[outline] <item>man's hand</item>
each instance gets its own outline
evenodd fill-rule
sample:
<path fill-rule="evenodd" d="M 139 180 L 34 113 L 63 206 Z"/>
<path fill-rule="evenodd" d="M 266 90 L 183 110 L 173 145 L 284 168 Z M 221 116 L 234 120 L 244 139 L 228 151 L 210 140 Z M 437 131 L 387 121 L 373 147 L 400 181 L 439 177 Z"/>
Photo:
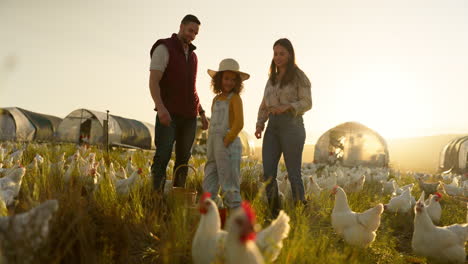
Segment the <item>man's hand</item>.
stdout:
<path fill-rule="evenodd" d="M 158 108 L 158 117 L 161 124 L 165 126 L 169 126 L 172 120 L 172 119 L 169 113 L 165 107 L 160 107 L 162 108 Z"/>
<path fill-rule="evenodd" d="M 209 123 L 204 113 L 200 115 L 202 124 L 202 128 L 203 130 L 207 130 L 208 129 Z"/>
<path fill-rule="evenodd" d="M 263 129 L 261 127 L 257 127 L 255 133 L 256 138 L 259 139 L 262 137 L 262 133 Z"/>

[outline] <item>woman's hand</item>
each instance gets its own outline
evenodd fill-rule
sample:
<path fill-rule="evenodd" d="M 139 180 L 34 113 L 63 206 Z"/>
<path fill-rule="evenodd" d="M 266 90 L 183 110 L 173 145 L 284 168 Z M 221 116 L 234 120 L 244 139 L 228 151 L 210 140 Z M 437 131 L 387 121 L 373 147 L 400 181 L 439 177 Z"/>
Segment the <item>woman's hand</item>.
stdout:
<path fill-rule="evenodd" d="M 273 107 L 270 108 L 270 113 L 275 115 L 283 113 L 291 109 L 293 107 L 289 104 L 283 104 Z"/>
<path fill-rule="evenodd" d="M 261 138 L 263 129 L 261 127 L 257 127 L 255 133 L 256 138 L 259 139 Z"/>

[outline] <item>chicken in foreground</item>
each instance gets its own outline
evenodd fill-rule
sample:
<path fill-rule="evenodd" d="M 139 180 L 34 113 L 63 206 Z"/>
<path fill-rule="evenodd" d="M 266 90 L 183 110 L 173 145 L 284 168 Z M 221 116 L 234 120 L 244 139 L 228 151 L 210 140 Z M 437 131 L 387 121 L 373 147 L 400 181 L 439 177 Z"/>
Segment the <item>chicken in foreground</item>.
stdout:
<path fill-rule="evenodd" d="M 201 216 L 199 224 L 192 242 L 192 259 L 195 264 L 204 264 L 222 262 L 223 254 L 224 240 L 227 234 L 227 232 L 221 229 L 221 221 L 218 213 L 218 209 L 215 202 L 210 199 L 211 195 L 210 193 L 206 193 L 200 198 L 199 205 L 199 209 Z"/>
<path fill-rule="evenodd" d="M 49 233 L 49 222 L 58 208 L 58 200 L 48 200 L 26 212 L 20 214 L 9 216 L 0 217 L 0 239 L 3 252 L 6 258 L 21 256 L 21 263 L 33 263 L 34 252 L 42 246 L 47 238 Z"/>
<path fill-rule="evenodd" d="M 241 207 L 234 211 L 227 221 L 227 235 L 225 245 L 225 257 L 226 263 L 231 264 L 239 263 L 246 264 L 260 264 L 265 263 L 264 259 L 259 250 L 255 242 L 256 234 L 254 230 L 255 222 L 255 213 L 248 203 L 242 201 Z"/>
<path fill-rule="evenodd" d="M 223 263 L 226 259 L 227 253 L 232 247 L 231 243 L 237 244 L 236 241 L 227 242 L 228 232 L 221 229 L 221 221 L 218 208 L 215 202 L 210 198 L 212 194 L 206 193 L 200 199 L 199 209 L 201 214 L 200 221 L 192 243 L 192 256 L 195 263 Z M 270 262 L 275 261 L 279 255 L 283 246 L 282 241 L 288 236 L 290 228 L 289 223 L 289 217 L 284 211 L 280 211 L 278 216 L 269 226 L 257 233 L 250 233 L 256 248 L 259 250 L 263 260 Z M 255 221 L 255 213 L 248 203 L 244 201 L 243 206 L 233 211 L 229 221 L 234 222 L 234 218 L 240 219 L 235 223 L 239 224 L 241 220 L 245 225 L 249 225 L 247 214 L 253 215 Z M 244 242 L 248 242 L 246 239 L 240 239 Z M 252 231 L 255 222 L 253 220 Z"/>

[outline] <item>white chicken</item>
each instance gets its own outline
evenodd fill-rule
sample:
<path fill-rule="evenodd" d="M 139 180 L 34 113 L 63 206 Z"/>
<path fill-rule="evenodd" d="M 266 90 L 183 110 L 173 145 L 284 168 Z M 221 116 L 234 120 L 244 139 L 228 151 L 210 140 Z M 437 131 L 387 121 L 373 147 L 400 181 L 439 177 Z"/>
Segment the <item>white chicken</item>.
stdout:
<path fill-rule="evenodd" d="M 318 185 L 314 179 L 316 178 L 314 173 L 314 175 L 305 177 L 306 180 L 304 181 L 305 189 L 305 196 L 309 198 L 313 196 L 314 196 L 318 197 L 320 194 L 322 190 L 319 185 Z"/>
<path fill-rule="evenodd" d="M 170 193 L 173 189 L 173 181 L 168 179 L 166 179 L 165 182 L 163 194 L 164 193 L 165 195 L 169 195 Z"/>
<path fill-rule="evenodd" d="M 458 187 L 458 185 L 455 185 L 453 181 L 451 184 L 446 184 L 442 182 L 440 182 L 441 185 L 445 191 L 445 193 L 451 196 L 463 196 L 464 194 L 464 188 L 462 187 Z M 455 177 L 454 179 L 456 179 Z M 457 182 L 458 184 L 458 181 Z"/>
<path fill-rule="evenodd" d="M 468 224 L 458 224 L 442 227 L 435 226 L 432 221 L 427 211 L 427 208 L 424 203 L 424 198 L 422 195 L 414 208 L 415 213 L 414 224 L 414 230 L 411 245 L 415 254 L 426 257 L 431 260 L 442 263 L 465 263 L 466 256 L 465 247 L 465 243 L 468 237 Z"/>
<path fill-rule="evenodd" d="M 218 212 L 218 208 L 215 202 L 209 198 L 212 194 L 206 193 L 200 198 L 199 205 L 199 209 L 201 216 L 192 244 L 192 256 L 194 264 L 207 264 L 219 261 L 223 258 L 223 254 L 224 240 L 227 234 L 227 232 L 221 229 L 221 221 Z"/>
<path fill-rule="evenodd" d="M 422 178 L 423 177 L 417 177 L 417 179 L 420 189 L 424 191 L 427 194 L 433 194 L 437 191 L 440 184 L 439 182 L 424 182 Z"/>
<path fill-rule="evenodd" d="M 395 191 L 396 195 L 399 195 L 403 193 L 405 189 L 409 189 L 410 192 L 410 194 L 415 184 L 413 183 L 409 184 L 408 184 L 401 187 L 397 187 L 399 186 L 396 184 L 396 188 Z"/>
<path fill-rule="evenodd" d="M 11 206 L 14 202 L 19 193 L 21 186 L 22 179 L 25 174 L 26 170 L 24 167 L 20 167 L 14 169 L 7 174 L 2 178 L 0 178 L 0 199 L 3 200 L 6 206 Z"/>
<path fill-rule="evenodd" d="M 227 232 L 221 229 L 221 222 L 216 203 L 211 198 L 209 193 L 205 193 L 200 200 L 200 212 L 202 215 L 192 245 L 192 256 L 195 263 L 204 263 L 223 262 L 225 259 L 226 251 L 231 245 L 227 244 Z M 253 236 L 256 247 L 260 252 L 262 258 L 268 262 L 273 262 L 279 255 L 283 246 L 282 242 L 287 236 L 290 230 L 289 221 L 289 217 L 284 211 L 280 211 L 279 215 L 270 225 Z M 246 222 L 245 213 L 240 210 L 251 210 L 251 213 L 255 214 L 248 204 L 244 202 L 242 207 L 233 212 L 232 218 L 237 213 L 239 218 L 244 217 Z"/>
<path fill-rule="evenodd" d="M 34 251 L 40 249 L 49 234 L 49 222 L 53 215 L 58 210 L 58 204 L 57 200 L 48 200 L 26 212 L 17 215 L 0 217 L 0 239 L 2 242 L 2 246 L 15 251 L 14 253 L 9 252 L 9 255 L 21 256 L 22 263 L 33 263 Z"/>
<path fill-rule="evenodd" d="M 0 161 L 3 161 L 6 153 L 7 153 L 7 150 L 5 149 L 0 145 Z"/>
<path fill-rule="evenodd" d="M 389 212 L 398 213 L 406 213 L 410 211 L 411 207 L 412 196 L 410 192 L 410 189 L 406 188 L 400 195 L 392 197 L 389 202 L 389 203 L 384 205 L 385 210 L 388 210 Z"/>
<path fill-rule="evenodd" d="M 128 159 L 125 169 L 127 175 L 131 175 L 136 169 L 137 171 L 137 167 L 133 164 L 131 155 Z"/>
<path fill-rule="evenodd" d="M 77 159 L 79 159 L 79 156 L 73 156 L 76 158 L 73 158 L 63 177 L 65 183 L 67 184 L 71 183 L 73 178 L 76 176 L 80 176 L 80 173 L 77 164 Z"/>
<path fill-rule="evenodd" d="M 331 217 L 332 226 L 338 235 L 342 236 L 345 242 L 351 245 L 359 247 L 366 247 L 375 240 L 376 235 L 376 231 L 380 225 L 380 218 L 384 208 L 382 204 L 380 204 L 361 213 L 353 212 L 349 207 L 346 194 L 342 188 L 338 186 L 335 186 L 332 191 L 335 195 L 335 203 Z"/>
<path fill-rule="evenodd" d="M 22 160 L 24 150 L 22 149 L 20 149 L 10 154 L 9 157 L 13 159 L 13 163 L 17 163 L 15 162 L 21 161 L 21 158 Z"/>
<path fill-rule="evenodd" d="M 125 179 L 129 178 L 127 176 L 126 170 L 122 167 L 120 167 L 115 174 L 116 179 Z"/>
<path fill-rule="evenodd" d="M 228 233 L 226 237 L 225 248 L 225 260 L 227 264 L 235 264 L 239 263 L 246 264 L 261 264 L 265 262 L 255 242 L 254 243 L 256 234 L 254 230 L 255 222 L 255 214 L 249 204 L 244 201 L 240 207 L 234 211 L 227 221 L 227 231 Z"/>
<path fill-rule="evenodd" d="M 276 219 L 272 221 L 270 225 L 266 228 L 258 232 L 256 236 L 255 242 L 263 257 L 266 262 L 270 263 L 276 260 L 280 253 L 283 246 L 282 241 L 288 236 L 290 229 L 289 223 L 290 219 L 288 215 L 281 209 Z"/>
<path fill-rule="evenodd" d="M 283 194 L 285 199 L 290 200 L 294 199 L 293 198 L 291 185 L 287 175 L 281 180 L 277 179 L 278 185 L 278 191 Z"/>
<path fill-rule="evenodd" d="M 381 190 L 383 195 L 390 195 L 396 192 L 396 188 L 398 187 L 396 182 L 395 179 L 392 179 L 388 181 L 381 181 L 382 185 L 382 189 Z"/>
<path fill-rule="evenodd" d="M 32 162 L 25 167 L 29 170 L 27 171 L 35 171 L 39 169 L 39 165 L 41 165 L 44 161 L 43 157 L 38 154 L 36 154 L 36 155 L 32 161 L 30 161 Z"/>
<path fill-rule="evenodd" d="M 425 200 L 425 204 L 427 207 L 427 212 L 429 215 L 434 224 L 439 224 L 441 216 L 442 209 L 440 204 L 439 202 L 442 197 L 441 193 L 436 192 L 433 196 L 432 193 L 426 201 Z M 422 195 L 424 198 L 424 193 Z"/>
<path fill-rule="evenodd" d="M 50 174 L 53 175 L 64 175 L 65 171 L 64 169 L 65 167 L 65 159 L 60 159 L 58 162 L 54 163 L 50 163 L 49 166 Z"/>
<path fill-rule="evenodd" d="M 362 190 L 364 185 L 365 179 L 365 175 L 361 175 L 356 178 L 352 178 L 350 181 L 350 182 L 343 186 L 344 190 L 349 193 L 356 192 L 358 192 Z"/>
<path fill-rule="evenodd" d="M 142 172 L 142 168 L 138 168 L 140 169 L 134 171 L 130 177 L 126 179 L 118 180 L 115 183 L 116 190 L 117 194 L 121 195 L 125 195 L 129 194 L 131 189 L 135 187 L 136 187 L 139 182 L 140 176 Z"/>

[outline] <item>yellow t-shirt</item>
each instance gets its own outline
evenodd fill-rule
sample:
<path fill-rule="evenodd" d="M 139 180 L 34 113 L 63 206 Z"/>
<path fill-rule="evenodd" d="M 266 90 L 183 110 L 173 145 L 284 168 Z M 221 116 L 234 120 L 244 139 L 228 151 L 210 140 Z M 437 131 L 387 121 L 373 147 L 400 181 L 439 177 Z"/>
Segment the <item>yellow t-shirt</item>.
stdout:
<path fill-rule="evenodd" d="M 233 94 L 230 101 L 229 106 L 229 126 L 230 132 L 224 137 L 230 144 L 236 138 L 242 129 L 244 124 L 243 119 L 243 111 L 242 100 L 239 94 Z M 214 97 L 212 107 L 213 107 L 215 100 L 223 101 L 227 100 L 227 96 L 221 94 Z"/>

